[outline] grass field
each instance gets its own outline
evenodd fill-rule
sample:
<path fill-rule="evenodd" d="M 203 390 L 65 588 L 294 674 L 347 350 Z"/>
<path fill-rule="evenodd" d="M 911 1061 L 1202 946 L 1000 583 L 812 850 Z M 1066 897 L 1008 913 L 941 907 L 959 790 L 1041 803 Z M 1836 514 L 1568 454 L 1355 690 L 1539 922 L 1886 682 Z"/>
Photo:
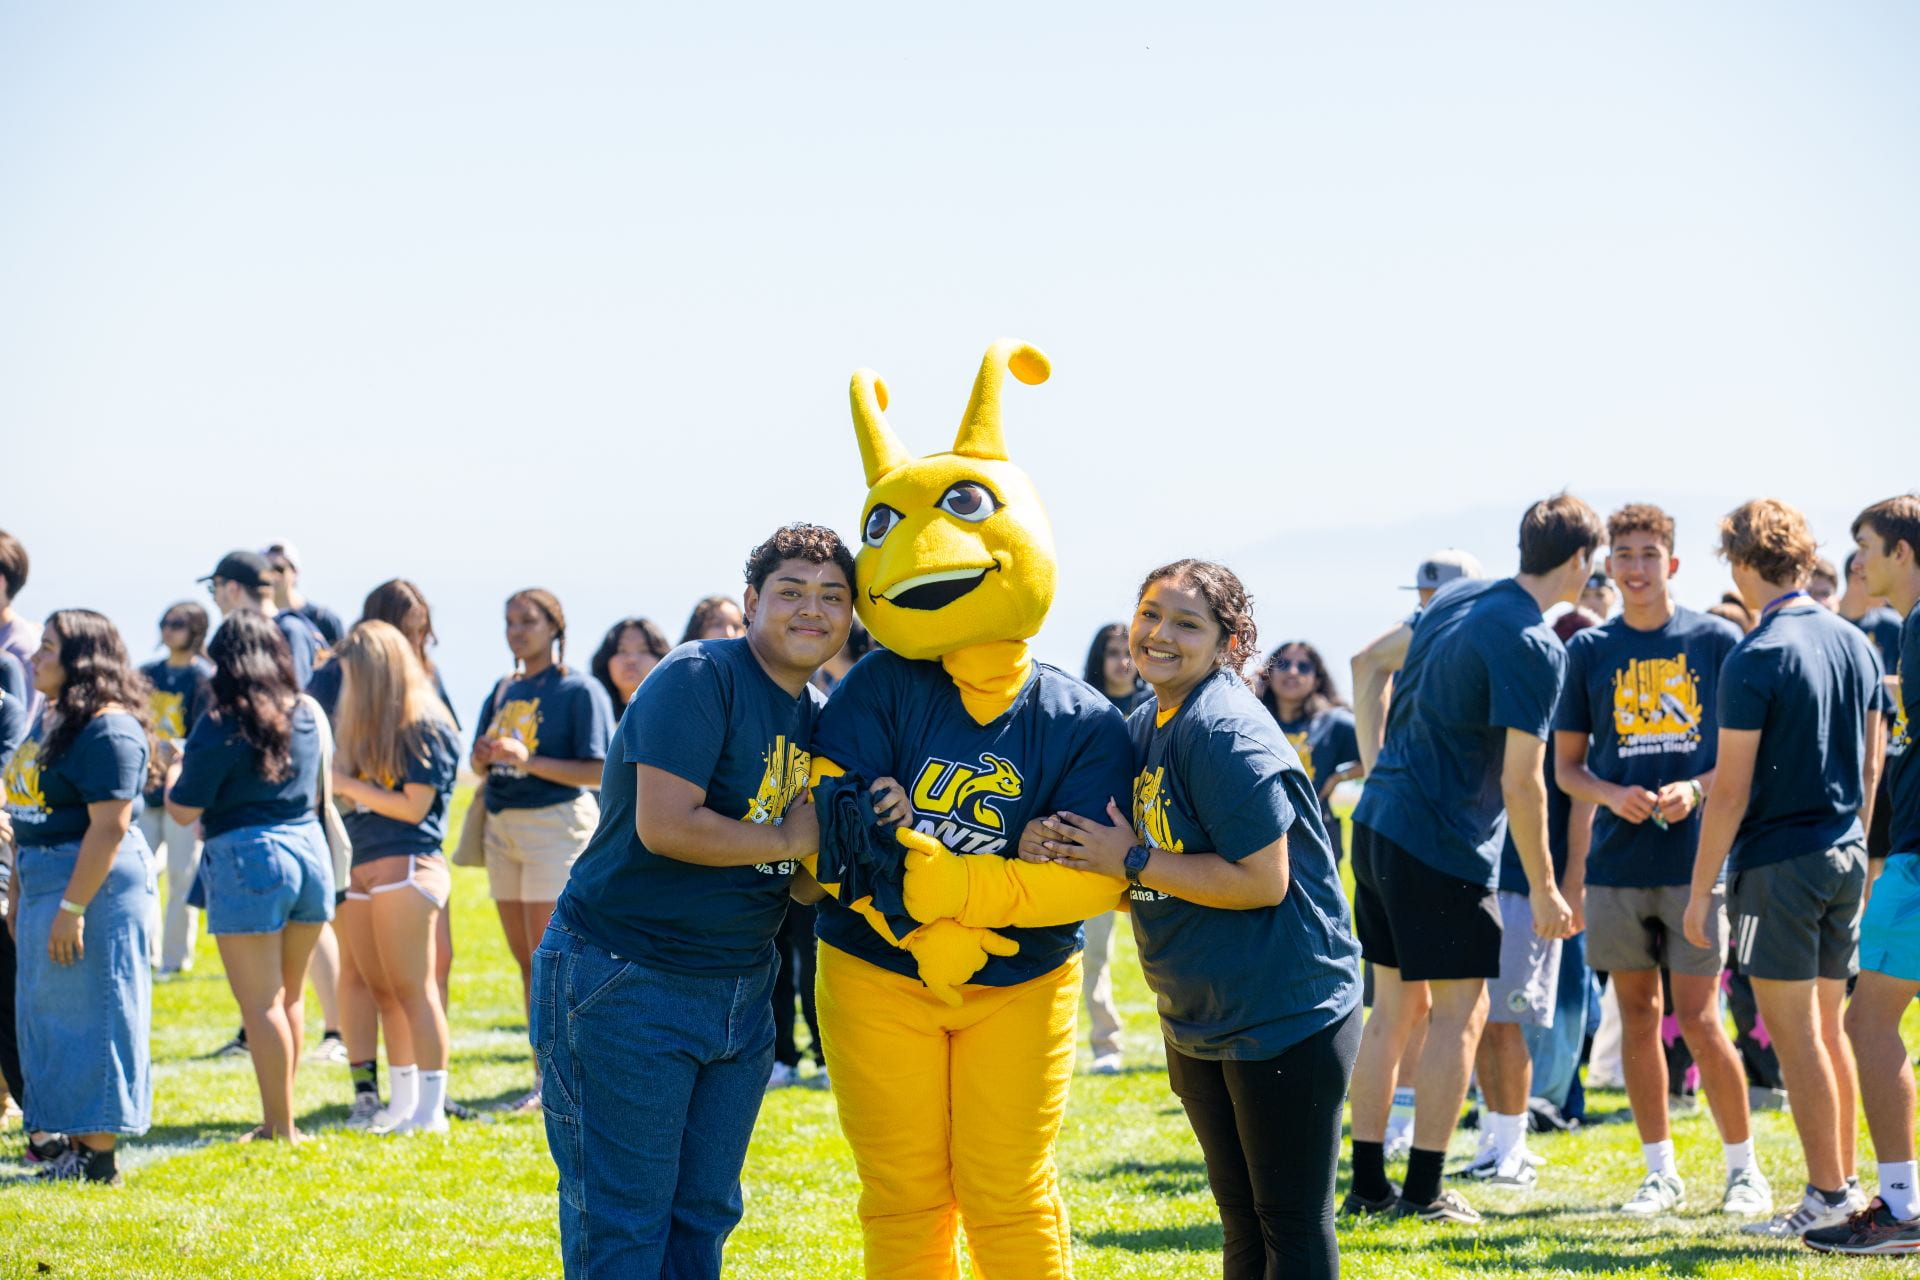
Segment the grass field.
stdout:
<path fill-rule="evenodd" d="M 155 1130 L 122 1147 L 125 1185 L 111 1189 L 0 1181 L 0 1277 L 522 1277 L 558 1275 L 553 1173 L 537 1115 L 456 1126 L 449 1136 L 386 1140 L 337 1130 L 351 1093 L 343 1066 L 303 1067 L 297 1109 L 313 1140 L 297 1148 L 231 1142 L 258 1117 L 249 1063 L 204 1058 L 237 1024 L 213 945 L 204 938 L 193 973 L 155 987 Z M 1468 1189 L 1488 1221 L 1476 1231 L 1442 1231 L 1403 1224 L 1342 1224 L 1346 1275 L 1368 1277 L 1620 1275 L 1761 1278 L 1852 1273 L 1863 1264 L 1818 1258 L 1797 1244 L 1757 1243 L 1714 1214 L 1722 1170 L 1711 1119 L 1703 1111 L 1676 1123 L 1690 1212 L 1654 1223 L 1628 1223 L 1604 1211 L 1631 1191 L 1641 1173 L 1637 1140 L 1629 1123 L 1533 1141 L 1549 1161 L 1536 1192 L 1503 1194 Z M 1080 1277 L 1216 1277 L 1220 1235 L 1196 1146 L 1164 1079 L 1151 1007 L 1125 928 L 1116 935 L 1116 982 L 1133 1070 L 1117 1077 L 1079 1077 L 1059 1149 Z M 828 1093 L 796 1087 L 769 1096 L 746 1169 L 747 1216 L 730 1241 L 728 1275 L 796 1280 L 858 1275 L 857 1184 Z M 455 1096 L 484 1105 L 524 1090 L 530 1076 L 518 984 L 478 871 L 455 872 L 457 961 L 452 985 Z M 1757 1150 L 1783 1201 L 1802 1181 L 1788 1117 L 1760 1116 Z M 0 1137 L 0 1159 L 17 1169 L 22 1140 L 16 1130 Z M 1605 1092 L 1592 1099 L 1597 1113 L 1621 1112 L 1625 1099 Z M 309 1000 L 309 1034 L 318 1038 L 317 1008 Z"/>

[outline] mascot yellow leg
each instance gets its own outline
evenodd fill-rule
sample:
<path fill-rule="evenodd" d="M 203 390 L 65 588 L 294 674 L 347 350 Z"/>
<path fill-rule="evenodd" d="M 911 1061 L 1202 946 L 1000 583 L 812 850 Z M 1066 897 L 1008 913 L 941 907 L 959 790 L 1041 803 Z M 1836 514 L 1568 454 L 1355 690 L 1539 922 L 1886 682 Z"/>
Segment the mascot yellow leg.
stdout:
<path fill-rule="evenodd" d="M 977 1280 L 1067 1280 L 1071 1273 L 1067 1220 L 1052 1154 L 1072 1075 L 1080 959 L 1016 987 L 967 986 L 958 1007 L 948 1005 L 921 983 L 822 944 L 818 972 L 818 1008 L 825 1054 L 845 1132 L 863 1183 L 859 1206 L 868 1280 L 951 1280 L 959 1274 L 955 1243 L 963 1220 Z"/>

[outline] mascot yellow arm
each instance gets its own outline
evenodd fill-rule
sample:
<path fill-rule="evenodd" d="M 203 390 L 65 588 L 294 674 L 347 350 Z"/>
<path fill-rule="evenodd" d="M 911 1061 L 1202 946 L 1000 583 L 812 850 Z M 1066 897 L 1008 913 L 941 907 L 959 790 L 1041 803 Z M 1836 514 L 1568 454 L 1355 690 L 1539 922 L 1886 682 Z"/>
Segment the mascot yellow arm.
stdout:
<path fill-rule="evenodd" d="M 1032 863 L 993 856 L 957 856 L 934 838 L 903 828 L 896 836 L 908 849 L 904 888 L 907 911 L 922 922 L 950 918 L 972 928 L 1039 928 L 1079 922 L 1125 905 L 1127 882 L 1050 863 Z"/>

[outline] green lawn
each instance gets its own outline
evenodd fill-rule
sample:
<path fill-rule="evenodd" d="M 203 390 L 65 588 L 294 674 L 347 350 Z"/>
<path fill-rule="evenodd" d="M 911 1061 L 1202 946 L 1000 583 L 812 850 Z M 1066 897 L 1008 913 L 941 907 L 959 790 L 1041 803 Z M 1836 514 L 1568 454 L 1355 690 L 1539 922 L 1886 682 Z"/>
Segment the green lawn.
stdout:
<path fill-rule="evenodd" d="M 202 1056 L 230 1034 L 236 1020 L 213 946 L 204 941 L 193 974 L 155 987 L 156 1128 L 123 1148 L 124 1187 L 107 1189 L 0 1181 L 0 1276 L 275 1277 L 520 1277 L 558 1274 L 553 1177 L 538 1116 L 456 1126 L 449 1136 L 385 1140 L 335 1130 L 350 1095 L 344 1067 L 303 1069 L 298 1099 L 302 1122 L 317 1138 L 296 1149 L 229 1141 L 257 1119 L 251 1070 L 245 1060 L 208 1061 Z M 1468 1192 L 1489 1217 L 1478 1231 L 1442 1231 L 1402 1224 L 1344 1226 L 1346 1274 L 1367 1277 L 1637 1275 L 1753 1278 L 1855 1273 L 1861 1264 L 1821 1259 L 1797 1245 L 1756 1243 L 1707 1210 L 1717 1203 L 1721 1159 L 1710 1119 L 1703 1111 L 1676 1124 L 1692 1213 L 1654 1224 L 1624 1222 L 1601 1210 L 1629 1194 L 1641 1174 L 1637 1138 L 1627 1123 L 1533 1141 L 1550 1160 L 1534 1193 Z M 1161 1070 L 1151 1006 L 1125 929 L 1117 937 L 1117 988 L 1136 1069 L 1116 1078 L 1080 1077 L 1059 1150 L 1081 1277 L 1216 1277 L 1219 1233 L 1196 1147 Z M 746 1170 L 747 1216 L 729 1245 L 729 1275 L 797 1280 L 858 1275 L 855 1179 L 829 1094 L 795 1087 L 769 1097 Z M 530 1079 L 518 987 L 478 871 L 457 871 L 453 1002 L 454 1094 L 475 1103 L 510 1097 Z M 1759 1118 L 1759 1158 L 1785 1199 L 1802 1180 L 1789 1119 L 1777 1113 Z M 13 1168 L 22 1148 L 17 1130 L 0 1137 L 0 1156 Z M 1594 1109 L 1607 1114 L 1625 1106 L 1620 1095 L 1598 1094 Z"/>

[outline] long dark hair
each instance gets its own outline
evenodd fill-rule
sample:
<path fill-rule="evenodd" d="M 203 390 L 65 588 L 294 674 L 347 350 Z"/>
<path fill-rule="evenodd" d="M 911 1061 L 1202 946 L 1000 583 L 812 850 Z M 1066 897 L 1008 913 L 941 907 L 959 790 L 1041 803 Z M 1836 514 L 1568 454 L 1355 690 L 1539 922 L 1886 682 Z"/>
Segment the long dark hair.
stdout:
<path fill-rule="evenodd" d="M 1110 640 L 1118 638 L 1125 644 L 1127 635 L 1125 624 L 1115 622 L 1104 625 L 1094 635 L 1086 656 L 1083 676 L 1084 682 L 1103 694 L 1107 692 L 1105 682 L 1105 658 L 1106 648 Z"/>
<path fill-rule="evenodd" d="M 299 692 L 287 643 L 276 624 L 258 610 L 242 609 L 228 616 L 214 635 L 208 651 L 217 668 L 211 679 L 213 710 L 224 724 L 237 728 L 242 739 L 256 752 L 262 777 L 271 783 L 285 779 L 291 770 L 292 709 Z"/>
<path fill-rule="evenodd" d="M 47 709 L 48 732 L 43 745 L 43 760 L 49 763 L 61 756 L 98 714 L 112 706 L 133 717 L 149 735 L 149 773 L 155 766 L 149 723 L 147 680 L 131 665 L 124 642 L 110 620 L 98 612 L 81 609 L 58 610 L 47 618 L 44 626 L 58 638 L 57 659 L 64 672 L 63 688 Z"/>
<path fill-rule="evenodd" d="M 623 618 L 612 625 L 603 637 L 591 661 L 591 674 L 606 689 L 617 713 L 623 709 L 621 697 L 610 675 L 610 663 L 627 629 L 638 629 L 643 635 L 647 649 L 656 659 L 665 657 L 671 647 L 662 629 L 650 619 L 636 616 Z"/>
<path fill-rule="evenodd" d="M 395 578 L 381 583 L 368 594 L 363 603 L 361 621 L 380 621 L 392 625 L 406 636 L 429 675 L 436 669 L 426 650 L 429 645 L 437 642 L 430 607 L 421 589 L 408 580 Z"/>
<path fill-rule="evenodd" d="M 1324 659 L 1315 646 L 1304 640 L 1290 640 L 1280 644 L 1267 656 L 1268 669 L 1289 649 L 1303 650 L 1315 668 L 1314 686 L 1303 703 L 1301 716 L 1310 719 L 1332 708 L 1346 706 L 1345 702 Z M 1272 687 L 1272 678 L 1269 674 L 1262 700 L 1277 720 L 1280 715 L 1279 700 Z"/>
<path fill-rule="evenodd" d="M 689 617 L 681 642 L 685 643 L 698 639 L 715 612 L 723 605 L 730 605 L 740 611 L 740 603 L 725 595 L 712 595 L 701 600 L 695 605 Z"/>
<path fill-rule="evenodd" d="M 206 656 L 206 640 L 209 629 L 209 616 L 205 608 L 192 600 L 182 600 L 171 605 L 162 613 L 162 623 L 168 617 L 178 616 L 186 620 L 189 645 L 194 656 L 201 657 Z"/>

